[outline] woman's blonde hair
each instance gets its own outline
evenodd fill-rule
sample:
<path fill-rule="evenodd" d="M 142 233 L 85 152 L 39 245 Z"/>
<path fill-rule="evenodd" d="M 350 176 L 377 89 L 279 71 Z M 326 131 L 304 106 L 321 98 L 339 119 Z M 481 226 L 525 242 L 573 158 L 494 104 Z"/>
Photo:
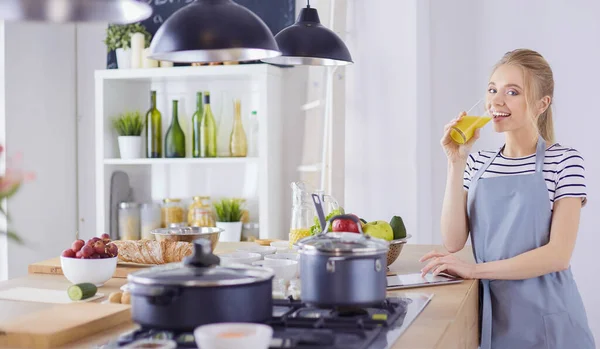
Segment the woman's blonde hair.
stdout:
<path fill-rule="evenodd" d="M 530 111 L 534 114 L 536 105 L 535 101 L 547 96 L 551 98 L 550 104 L 543 113 L 537 116 L 537 122 L 534 122 L 540 135 L 549 143 L 554 143 L 554 130 L 552 116 L 552 104 L 554 89 L 554 82 L 553 73 L 550 66 L 540 53 L 527 49 L 518 49 L 506 53 L 502 58 L 495 66 L 493 72 L 500 66 L 505 64 L 520 67 L 524 75 L 524 86 L 526 102 Z"/>

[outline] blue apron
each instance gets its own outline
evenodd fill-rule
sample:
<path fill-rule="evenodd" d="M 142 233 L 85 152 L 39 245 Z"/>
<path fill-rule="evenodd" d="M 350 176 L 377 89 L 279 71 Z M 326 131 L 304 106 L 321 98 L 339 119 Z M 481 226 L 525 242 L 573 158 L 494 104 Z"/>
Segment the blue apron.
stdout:
<path fill-rule="evenodd" d="M 481 349 L 595 349 L 594 340 L 588 325 L 586 313 L 570 268 L 564 271 L 556 272 L 525 280 L 482 280 L 480 301 Z M 479 179 L 502 149 L 486 161 L 472 178 L 468 194 L 467 209 L 472 244 L 476 263 L 482 263 L 511 258 L 547 244 L 549 240 L 552 214 L 543 172 L 545 152 L 545 141 L 540 137 L 537 144 L 535 174 L 511 175 Z"/>

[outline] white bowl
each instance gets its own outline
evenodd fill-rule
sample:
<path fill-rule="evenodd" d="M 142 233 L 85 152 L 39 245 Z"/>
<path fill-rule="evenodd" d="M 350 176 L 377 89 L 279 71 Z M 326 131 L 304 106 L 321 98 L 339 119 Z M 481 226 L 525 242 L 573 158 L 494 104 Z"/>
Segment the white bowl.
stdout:
<path fill-rule="evenodd" d="M 289 241 L 275 241 L 270 243 L 270 246 L 275 247 L 277 250 L 277 252 L 282 251 L 289 249 L 290 249 Z"/>
<path fill-rule="evenodd" d="M 246 246 L 238 248 L 236 251 L 239 252 L 244 252 L 257 253 L 261 255 L 263 257 L 266 255 L 275 253 L 277 249 L 275 247 L 269 246 L 264 246 L 256 244 L 254 245 Z"/>
<path fill-rule="evenodd" d="M 296 273 L 295 277 L 298 278 L 300 275 L 300 255 L 297 253 L 278 253 L 276 254 L 264 256 L 265 260 L 288 260 L 297 261 L 298 263 L 296 266 Z"/>
<path fill-rule="evenodd" d="M 198 347 L 204 349 L 228 349 L 232 348 L 239 349 L 268 349 L 273 334 L 273 330 L 270 326 L 262 324 L 242 323 L 219 323 L 200 326 L 194 330 L 194 336 Z"/>
<path fill-rule="evenodd" d="M 61 267 L 64 275 L 72 284 L 85 283 L 92 283 L 99 287 L 103 285 L 107 281 L 111 279 L 116 270 L 118 257 L 99 259 L 82 259 L 65 257 L 61 256 Z"/>
<path fill-rule="evenodd" d="M 259 261 L 253 262 L 252 265 L 264 267 L 273 270 L 275 277 L 281 279 L 285 280 L 289 280 L 294 279 L 298 272 L 298 261 L 282 259 L 266 259 Z"/>
<path fill-rule="evenodd" d="M 278 254 L 298 254 L 298 248 L 294 248 L 296 249 L 287 249 L 279 250 L 275 253 Z"/>
<path fill-rule="evenodd" d="M 257 253 L 243 252 L 235 252 L 231 253 L 218 254 L 218 256 L 221 260 L 221 265 L 235 263 L 250 264 L 255 261 L 262 260 L 262 255 Z"/>

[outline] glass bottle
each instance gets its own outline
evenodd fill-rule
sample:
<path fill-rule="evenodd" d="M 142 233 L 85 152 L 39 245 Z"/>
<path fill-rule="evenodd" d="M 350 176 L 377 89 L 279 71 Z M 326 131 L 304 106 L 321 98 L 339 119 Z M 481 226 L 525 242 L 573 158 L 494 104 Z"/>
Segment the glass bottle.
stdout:
<path fill-rule="evenodd" d="M 151 105 L 149 110 L 147 111 L 145 120 L 146 152 L 146 158 L 162 158 L 162 124 L 161 115 L 156 106 L 156 91 L 151 91 Z"/>
<path fill-rule="evenodd" d="M 241 117 L 241 101 L 237 98 L 234 102 L 234 119 L 233 126 L 230 138 L 230 153 L 232 157 L 246 157 L 247 153 L 247 141 Z"/>
<path fill-rule="evenodd" d="M 258 157 L 258 119 L 256 111 L 252 111 L 249 120 L 248 144 L 248 156 L 253 157 Z"/>
<path fill-rule="evenodd" d="M 195 158 L 199 158 L 200 156 L 202 137 L 201 136 L 201 124 L 203 113 L 203 96 L 202 92 L 197 92 L 197 108 L 195 112 L 192 117 L 192 129 L 193 135 L 192 156 Z"/>
<path fill-rule="evenodd" d="M 210 96 L 209 92 L 205 92 L 204 97 L 204 113 L 202 118 L 201 127 L 201 136 L 202 140 L 201 145 L 200 157 L 217 157 L 217 133 L 216 124 L 211 107 L 210 102 Z"/>
<path fill-rule="evenodd" d="M 313 204 L 309 194 L 306 190 L 304 183 L 300 182 L 293 182 L 291 185 L 293 193 L 292 194 L 292 218 L 289 236 L 289 245 L 291 249 L 294 243 L 303 238 L 311 236 L 310 226 L 311 228 L 315 214 Z"/>
<path fill-rule="evenodd" d="M 165 157 L 170 158 L 181 158 L 185 157 L 185 136 L 183 131 L 179 123 L 178 118 L 178 101 L 173 99 L 173 104 L 172 119 L 171 124 L 168 129 L 165 138 Z"/>

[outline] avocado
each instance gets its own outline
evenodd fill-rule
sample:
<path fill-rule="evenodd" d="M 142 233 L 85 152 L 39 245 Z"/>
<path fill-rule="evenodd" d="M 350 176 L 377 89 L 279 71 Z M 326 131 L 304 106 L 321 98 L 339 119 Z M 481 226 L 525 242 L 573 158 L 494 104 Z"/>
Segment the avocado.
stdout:
<path fill-rule="evenodd" d="M 390 222 L 391 228 L 392 226 L 394 236 L 394 240 L 406 238 L 406 228 L 401 217 L 397 216 L 393 216 Z"/>

